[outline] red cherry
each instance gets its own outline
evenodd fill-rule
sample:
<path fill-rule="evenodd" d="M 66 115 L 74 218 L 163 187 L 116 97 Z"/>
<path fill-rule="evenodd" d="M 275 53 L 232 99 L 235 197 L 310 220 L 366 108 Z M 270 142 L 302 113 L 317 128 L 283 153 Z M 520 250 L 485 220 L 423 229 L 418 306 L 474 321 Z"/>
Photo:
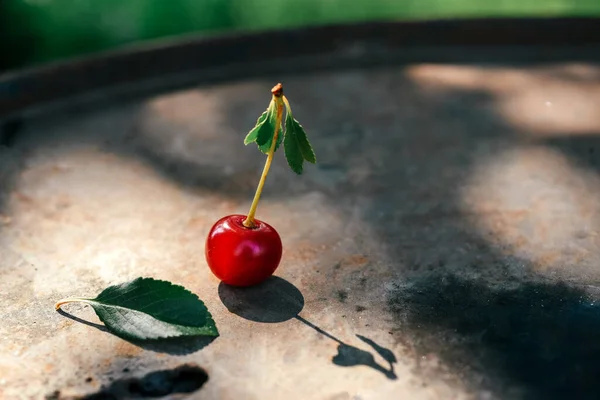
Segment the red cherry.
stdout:
<path fill-rule="evenodd" d="M 234 286 L 249 286 L 257 284 L 269 278 L 274 272 L 278 266 L 282 255 L 282 243 L 279 235 L 273 227 L 266 223 L 255 219 L 255 228 L 248 228 L 243 225 L 245 215 L 229 215 L 218 220 L 210 230 L 206 240 L 205 254 L 208 265 L 215 276 L 225 283 Z"/>

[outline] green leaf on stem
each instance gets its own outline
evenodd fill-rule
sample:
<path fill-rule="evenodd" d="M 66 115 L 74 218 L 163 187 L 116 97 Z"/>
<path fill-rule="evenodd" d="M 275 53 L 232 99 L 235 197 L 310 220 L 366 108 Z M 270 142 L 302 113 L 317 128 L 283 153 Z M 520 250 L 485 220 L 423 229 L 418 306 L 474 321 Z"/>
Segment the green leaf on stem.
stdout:
<path fill-rule="evenodd" d="M 276 105 L 272 100 L 266 111 L 262 113 L 260 117 L 258 118 L 255 126 L 247 135 L 244 140 L 245 145 L 255 142 L 259 148 L 263 153 L 267 153 L 270 149 L 275 132 L 276 120 Z M 276 147 L 278 147 L 281 142 L 281 138 L 278 137 L 278 141 Z"/>
<path fill-rule="evenodd" d="M 307 137 L 305 130 L 299 122 L 293 118 L 291 114 L 288 114 L 286 118 L 286 131 L 288 132 L 293 131 L 295 135 L 301 153 L 304 159 L 309 162 L 315 164 L 316 162 L 316 156 L 312 147 Z"/>
<path fill-rule="evenodd" d="M 271 125 L 273 134 L 263 145 L 258 145 L 258 146 L 261 151 L 262 152 L 266 154 L 268 153 L 271 147 L 274 136 L 276 123 L 276 117 L 274 117 Z M 279 133 L 277 137 L 277 142 L 275 146 L 275 152 L 278 149 L 283 139 L 284 134 L 280 126 L 279 129 Z"/>
<path fill-rule="evenodd" d="M 150 278 L 138 278 L 132 281 L 106 288 L 95 299 L 79 298 L 66 299 L 57 303 L 57 310 L 61 304 L 75 301 L 84 302 L 91 306 L 109 331 L 124 339 L 131 340 L 141 340 L 160 339 L 185 336 L 220 336 L 210 313 L 202 301 L 194 294 L 183 287 L 169 282 Z"/>
<path fill-rule="evenodd" d="M 286 158 L 291 169 L 297 174 L 301 174 L 303 170 L 303 164 L 304 160 L 312 163 L 316 163 L 316 157 L 311 145 L 303 128 L 298 121 L 294 119 L 292 115 L 288 112 L 285 123 L 286 129 L 284 143 Z"/>
<path fill-rule="evenodd" d="M 247 135 L 244 140 L 244 144 L 247 145 L 257 140 L 259 132 L 265 123 L 267 119 L 269 114 L 269 110 L 267 110 L 261 114 L 257 120 L 257 122 L 255 126 Z"/>
<path fill-rule="evenodd" d="M 294 131 L 290 130 L 287 130 L 285 135 L 284 142 L 284 149 L 286 157 L 288 164 L 293 171 L 298 174 L 302 174 L 303 168 L 303 164 L 304 160 L 297 141 Z"/>

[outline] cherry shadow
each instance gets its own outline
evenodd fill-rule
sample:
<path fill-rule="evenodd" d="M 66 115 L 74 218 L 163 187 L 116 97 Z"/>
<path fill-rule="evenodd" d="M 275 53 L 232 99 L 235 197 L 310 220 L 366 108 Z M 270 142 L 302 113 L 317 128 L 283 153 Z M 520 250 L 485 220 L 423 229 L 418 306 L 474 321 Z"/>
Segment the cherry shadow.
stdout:
<path fill-rule="evenodd" d="M 273 276 L 261 284 L 249 287 L 236 287 L 220 283 L 218 289 L 218 293 L 222 302 L 230 312 L 250 321 L 265 323 L 278 323 L 287 321 L 297 316 L 302 310 L 304 306 L 304 297 L 298 288 L 288 281 L 279 277 Z"/>
<path fill-rule="evenodd" d="M 304 306 L 304 297 L 298 288 L 287 280 L 275 276 L 260 284 L 255 286 L 243 288 L 235 287 L 221 283 L 218 288 L 218 293 L 222 302 L 230 312 L 250 321 L 265 323 L 279 323 L 294 319 L 313 329 L 317 332 L 338 343 L 337 354 L 332 359 L 333 363 L 341 367 L 366 366 L 380 372 L 389 379 L 393 380 L 397 379 L 394 369 L 394 364 L 398 361 L 392 351 L 379 345 L 372 340 L 362 335 L 355 336 L 368 345 L 388 363 L 389 368 L 379 364 L 372 353 L 346 343 L 299 315 Z"/>

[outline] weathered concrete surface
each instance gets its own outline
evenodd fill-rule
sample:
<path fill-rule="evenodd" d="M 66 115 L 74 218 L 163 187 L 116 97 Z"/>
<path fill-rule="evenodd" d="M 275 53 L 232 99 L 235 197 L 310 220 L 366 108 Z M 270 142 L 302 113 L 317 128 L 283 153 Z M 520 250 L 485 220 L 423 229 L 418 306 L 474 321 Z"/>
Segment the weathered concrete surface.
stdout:
<path fill-rule="evenodd" d="M 0 393 L 2 398 L 71 398 L 93 393 L 112 385 L 127 394 L 123 380 L 192 363 L 206 370 L 209 382 L 188 396 L 200 399 L 398 399 L 595 398 L 599 392 L 600 310 L 594 304 L 600 279 L 600 179 L 598 175 L 600 131 L 600 65 L 560 64 L 545 66 L 484 66 L 418 65 L 366 71 L 282 77 L 296 116 L 308 130 L 320 163 L 298 178 L 286 166 L 283 154 L 278 154 L 257 215 L 277 228 L 284 242 L 284 256 L 268 302 L 221 288 L 204 263 L 203 241 L 212 223 L 225 214 L 247 211 L 264 159 L 253 146 L 243 147 L 242 138 L 268 103 L 271 80 L 190 89 L 90 112 L 66 112 L 27 121 L 12 147 L 0 150 L 2 215 L 0 231 Z M 105 287 L 143 275 L 183 284 L 207 302 L 222 335 L 209 345 L 138 346 L 53 311 L 55 300 L 70 295 L 95 295 Z M 69 305 L 64 310 L 82 319 L 99 323 L 91 308 Z M 278 293 L 291 301 L 291 306 L 277 303 Z"/>

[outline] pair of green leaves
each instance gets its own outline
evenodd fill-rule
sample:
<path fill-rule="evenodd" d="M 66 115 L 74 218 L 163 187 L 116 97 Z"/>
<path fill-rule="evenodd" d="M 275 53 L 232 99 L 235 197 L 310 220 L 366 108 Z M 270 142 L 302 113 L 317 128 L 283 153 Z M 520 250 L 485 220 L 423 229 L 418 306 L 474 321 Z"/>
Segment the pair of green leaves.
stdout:
<path fill-rule="evenodd" d="M 219 334 L 212 316 L 202 301 L 194 294 L 181 286 L 175 285 L 169 282 L 150 278 L 138 278 L 130 282 L 105 288 L 96 298 L 72 298 L 59 301 L 56 306 L 57 310 L 62 304 L 70 302 L 82 302 L 90 305 L 109 331 L 126 340 L 151 340 L 187 336 L 200 336 L 217 337 Z"/>
<path fill-rule="evenodd" d="M 298 174 L 302 174 L 304 160 L 312 163 L 316 163 L 316 157 L 313 149 L 302 126 L 293 116 L 289 107 L 286 112 L 285 123 L 285 131 L 281 126 L 277 127 L 279 132 L 275 149 L 277 150 L 283 140 L 285 154 L 288 164 L 293 171 Z M 245 145 L 255 142 L 260 150 L 267 155 L 272 145 L 277 123 L 277 107 L 273 99 L 267 109 L 258 119 L 256 125 L 247 135 L 244 140 Z"/>

